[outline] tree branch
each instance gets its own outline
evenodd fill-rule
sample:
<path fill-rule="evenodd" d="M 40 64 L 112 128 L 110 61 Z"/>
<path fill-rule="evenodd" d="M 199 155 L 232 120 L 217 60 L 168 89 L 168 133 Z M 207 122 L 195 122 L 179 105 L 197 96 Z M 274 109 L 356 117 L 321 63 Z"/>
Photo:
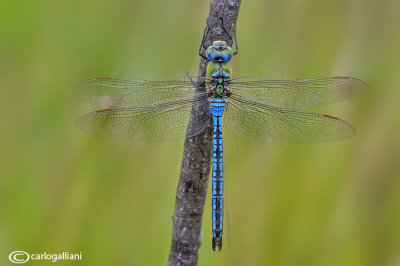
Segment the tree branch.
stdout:
<path fill-rule="evenodd" d="M 207 191 L 208 179 L 211 167 L 212 149 L 212 128 L 210 124 L 203 132 L 194 137 L 186 138 L 184 148 L 181 170 L 176 197 L 175 211 L 173 217 L 173 229 L 171 246 L 168 265 L 197 265 L 199 250 L 202 240 L 202 234 L 201 230 L 203 213 Z M 210 11 L 207 23 L 210 30 L 205 38 L 205 47 L 211 45 L 213 41 L 220 40 L 229 41 L 222 27 L 220 18 L 222 18 L 225 29 L 233 36 L 236 29 L 236 23 L 241 0 L 212 0 L 210 6 Z M 191 117 L 188 128 L 188 132 L 196 121 L 196 117 L 210 110 L 206 101 L 203 106 L 195 105 L 193 108 Z M 206 77 L 207 59 L 201 58 L 198 77 Z M 197 83 L 197 93 L 206 92 L 205 81 Z"/>

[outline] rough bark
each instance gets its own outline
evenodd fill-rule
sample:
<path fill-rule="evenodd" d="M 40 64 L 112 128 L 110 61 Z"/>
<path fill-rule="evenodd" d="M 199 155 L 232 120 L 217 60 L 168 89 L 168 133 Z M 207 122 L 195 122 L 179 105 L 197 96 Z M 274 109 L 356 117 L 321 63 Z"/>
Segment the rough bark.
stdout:
<path fill-rule="evenodd" d="M 212 149 L 212 128 L 210 124 L 203 132 L 194 137 L 190 137 L 185 139 L 183 156 L 180 177 L 177 190 L 175 208 L 173 219 L 173 229 L 171 246 L 168 265 L 197 265 L 199 250 L 202 240 L 202 234 L 201 230 L 203 213 L 207 191 L 208 179 L 211 167 Z M 222 27 L 221 17 L 225 28 L 232 37 L 236 29 L 236 23 L 240 5 L 240 0 L 212 0 L 210 6 L 210 12 L 207 20 L 207 24 L 210 29 L 205 37 L 205 45 L 208 47 L 213 41 L 220 40 L 228 41 L 227 36 Z M 198 76 L 203 77 L 206 75 L 207 59 L 201 58 Z M 192 111 L 192 118 L 197 117 L 195 112 L 209 112 L 207 102 L 202 106 L 196 106 Z M 204 92 L 206 89 L 204 82 L 197 84 L 197 92 Z M 191 119 L 189 123 L 189 131 L 191 126 L 195 121 Z M 211 241 L 211 236 L 205 238 Z"/>

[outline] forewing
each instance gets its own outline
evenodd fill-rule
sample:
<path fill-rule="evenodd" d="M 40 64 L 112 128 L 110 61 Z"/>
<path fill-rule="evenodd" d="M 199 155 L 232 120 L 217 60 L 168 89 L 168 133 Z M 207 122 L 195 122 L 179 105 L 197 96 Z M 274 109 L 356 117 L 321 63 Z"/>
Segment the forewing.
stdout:
<path fill-rule="evenodd" d="M 313 108 L 323 105 L 339 102 L 357 97 L 367 89 L 367 84 L 359 79 L 348 77 L 334 77 L 310 79 L 273 79 L 262 77 L 241 77 L 232 79 L 230 86 L 232 93 L 242 97 L 254 100 L 265 104 L 283 108 L 299 110 Z"/>
<path fill-rule="evenodd" d="M 228 99 L 228 106 L 224 118 L 224 124 L 233 132 L 243 138 L 254 141 L 278 144 L 300 143 L 337 141 L 349 138 L 355 134 L 354 128 L 349 124 L 341 119 L 326 115 L 292 110 L 286 110 L 261 104 L 253 103 L 245 100 L 232 97 Z"/>
<path fill-rule="evenodd" d="M 196 90 L 194 82 L 189 78 L 184 78 L 157 80 L 122 79 L 112 78 L 95 78 L 83 82 L 76 88 L 77 94 L 84 98 L 96 103 L 105 108 L 109 107 L 122 108 L 153 106 L 162 103 L 182 99 L 192 99 Z"/>

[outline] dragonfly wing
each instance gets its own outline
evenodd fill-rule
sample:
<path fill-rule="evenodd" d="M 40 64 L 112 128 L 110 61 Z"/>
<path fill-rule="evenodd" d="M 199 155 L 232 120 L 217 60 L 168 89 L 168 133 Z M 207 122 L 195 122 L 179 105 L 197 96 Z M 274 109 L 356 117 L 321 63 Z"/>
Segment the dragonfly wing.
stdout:
<path fill-rule="evenodd" d="M 178 99 L 189 99 L 193 98 L 196 89 L 194 84 L 190 78 L 180 78 L 173 80 L 166 79 L 164 80 L 149 80 L 129 79 L 107 78 L 95 78 L 82 82 L 76 89 L 77 94 L 86 99 L 96 103 L 105 108 L 110 107 L 114 107 L 125 108 L 141 106 L 153 106 L 165 102 Z"/>
<path fill-rule="evenodd" d="M 278 144 L 321 142 L 337 141 L 349 138 L 355 134 L 354 128 L 349 124 L 341 119 L 326 115 L 292 110 L 287 110 L 253 102 L 234 97 L 228 99 L 228 106 L 224 118 L 224 124 L 232 131 L 241 137 L 254 141 Z"/>
<path fill-rule="evenodd" d="M 210 115 L 207 109 L 208 106 L 207 99 L 204 97 L 193 102 L 173 103 L 159 105 L 152 107 L 121 108 L 115 109 L 107 109 L 94 112 L 88 114 L 79 119 L 76 123 L 77 128 L 92 134 L 117 137 L 131 137 L 140 140 L 152 141 L 165 140 L 177 140 L 185 138 L 186 132 L 188 137 L 196 135 L 204 130 L 210 123 Z M 196 106 L 196 112 L 193 112 L 191 124 L 188 126 L 192 111 L 192 103 Z"/>
<path fill-rule="evenodd" d="M 299 110 L 312 108 L 328 104 L 339 102 L 357 97 L 367 89 L 367 84 L 359 79 L 348 77 L 334 77 L 310 79 L 273 79 L 262 77 L 241 77 L 232 79 L 230 87 L 234 94 L 276 107 Z"/>

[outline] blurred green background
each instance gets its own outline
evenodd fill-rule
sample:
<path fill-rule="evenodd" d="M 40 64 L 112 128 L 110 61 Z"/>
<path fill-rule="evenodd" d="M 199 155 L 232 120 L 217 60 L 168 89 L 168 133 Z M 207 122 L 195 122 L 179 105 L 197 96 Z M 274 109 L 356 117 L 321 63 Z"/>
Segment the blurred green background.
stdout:
<path fill-rule="evenodd" d="M 157 78 L 196 74 L 200 58 L 197 53 L 208 13 L 209 1 L 170 0 L 166 1 L 124 0 L 53 1 L 47 0 L 23 1 L 3 0 L 0 12 L 0 103 L 1 139 L 0 168 L 0 265 L 8 265 L 8 254 L 16 249 L 34 253 L 83 252 L 82 265 L 165 265 L 168 258 L 175 198 L 183 147 L 183 141 L 150 143 L 88 135 L 74 129 L 74 120 L 97 107 L 78 98 L 73 89 L 80 81 L 99 76 Z M 207 201 L 203 224 L 204 241 L 200 251 L 199 265 L 305 265 L 400 266 L 400 51 L 400 4 L 399 0 L 277 1 L 242 1 L 237 29 L 240 52 L 233 60 L 234 74 L 301 78 L 348 75 L 358 77 L 371 85 L 369 92 L 356 100 L 321 108 L 316 111 L 338 116 L 357 127 L 358 136 L 346 141 L 326 144 L 262 145 L 246 141 L 225 130 L 225 177 L 226 213 L 223 252 L 214 254 L 211 249 L 210 196 Z M 78 262 L 58 262 L 57 265 L 74 265 Z M 50 262 L 30 262 L 34 265 L 44 265 Z"/>

